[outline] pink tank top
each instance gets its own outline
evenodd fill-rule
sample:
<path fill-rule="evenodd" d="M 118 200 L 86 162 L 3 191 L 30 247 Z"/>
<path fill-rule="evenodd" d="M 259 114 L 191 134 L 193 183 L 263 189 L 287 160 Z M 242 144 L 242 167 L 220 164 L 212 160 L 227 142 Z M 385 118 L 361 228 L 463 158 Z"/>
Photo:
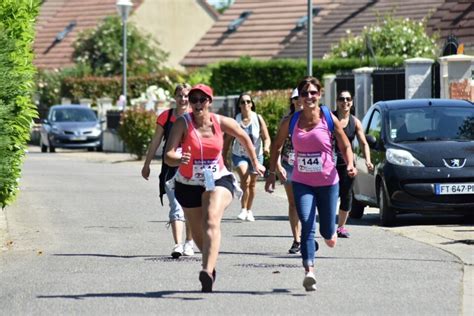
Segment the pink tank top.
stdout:
<path fill-rule="evenodd" d="M 295 152 L 295 159 L 292 177 L 292 181 L 297 182 L 316 187 L 333 185 L 338 183 L 339 179 L 334 160 L 332 140 L 332 136 L 324 116 L 321 111 L 321 121 L 312 130 L 308 131 L 303 130 L 298 127 L 299 121 L 295 125 L 292 135 L 292 140 Z"/>
<path fill-rule="evenodd" d="M 185 151 L 189 146 L 191 149 L 191 161 L 186 165 L 180 163 L 179 170 L 181 175 L 188 179 L 201 180 L 204 178 L 203 171 L 204 168 L 209 169 L 213 172 L 214 179 L 219 179 L 226 170 L 222 157 L 223 139 L 223 134 L 221 130 L 220 125 L 215 114 L 211 113 L 211 119 L 215 133 L 209 138 L 203 138 L 197 134 L 192 121 L 192 113 L 190 113 L 188 117 L 185 116 L 188 125 L 186 137 L 180 147 Z"/>

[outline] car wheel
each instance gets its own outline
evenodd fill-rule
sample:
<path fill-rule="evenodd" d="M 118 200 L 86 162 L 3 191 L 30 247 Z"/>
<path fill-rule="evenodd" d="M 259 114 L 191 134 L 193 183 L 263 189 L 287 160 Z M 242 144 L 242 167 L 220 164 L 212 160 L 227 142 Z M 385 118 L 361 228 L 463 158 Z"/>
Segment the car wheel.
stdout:
<path fill-rule="evenodd" d="M 352 207 L 350 212 L 349 215 L 351 218 L 358 219 L 362 218 L 364 211 L 365 205 L 353 198 L 352 203 Z"/>
<path fill-rule="evenodd" d="M 396 212 L 388 205 L 388 201 L 386 193 L 382 185 L 381 184 L 378 190 L 379 207 L 379 211 L 380 221 L 382 226 L 393 226 L 395 222 L 396 218 Z"/>
<path fill-rule="evenodd" d="M 40 136 L 40 142 L 41 152 L 46 153 L 48 148 L 46 145 L 44 145 L 42 140 Z"/>
<path fill-rule="evenodd" d="M 96 151 L 98 152 L 102 152 L 103 150 L 103 149 L 102 145 L 100 145 L 96 147 Z"/>
<path fill-rule="evenodd" d="M 92 147 L 90 147 L 86 149 L 88 150 L 86 151 L 90 152 L 94 151 L 94 148 Z"/>

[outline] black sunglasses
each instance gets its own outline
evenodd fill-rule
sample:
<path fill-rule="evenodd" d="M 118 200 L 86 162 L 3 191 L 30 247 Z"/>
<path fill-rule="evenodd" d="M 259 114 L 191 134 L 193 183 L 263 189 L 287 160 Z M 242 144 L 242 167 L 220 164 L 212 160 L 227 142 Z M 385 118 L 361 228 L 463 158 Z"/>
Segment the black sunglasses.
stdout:
<path fill-rule="evenodd" d="M 250 104 L 253 102 L 250 100 L 242 100 L 241 99 L 240 104 L 244 105 L 245 104 Z"/>
<path fill-rule="evenodd" d="M 344 102 L 348 102 L 352 101 L 352 98 L 350 97 L 338 97 L 338 101 Z"/>
<path fill-rule="evenodd" d="M 308 97 L 309 95 L 314 96 L 315 96 L 319 95 L 319 91 L 303 91 L 302 93 L 301 91 L 301 96 L 304 97 Z"/>
<path fill-rule="evenodd" d="M 190 96 L 189 98 L 189 102 L 193 103 L 194 104 L 198 103 L 199 102 L 201 104 L 205 103 L 208 99 L 207 97 L 199 97 L 201 98 L 194 96 Z"/>

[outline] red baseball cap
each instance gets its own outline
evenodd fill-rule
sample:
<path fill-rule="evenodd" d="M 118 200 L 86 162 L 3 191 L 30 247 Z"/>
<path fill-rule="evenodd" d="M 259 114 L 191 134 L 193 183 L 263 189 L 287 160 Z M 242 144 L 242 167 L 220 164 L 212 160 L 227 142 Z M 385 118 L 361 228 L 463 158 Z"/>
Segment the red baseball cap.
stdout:
<path fill-rule="evenodd" d="M 193 86 L 191 90 L 190 89 L 189 94 L 190 96 L 193 92 L 194 91 L 198 91 L 198 90 L 207 95 L 210 99 L 212 102 L 213 96 L 213 92 L 212 88 L 204 84 L 198 84 L 194 86 Z"/>

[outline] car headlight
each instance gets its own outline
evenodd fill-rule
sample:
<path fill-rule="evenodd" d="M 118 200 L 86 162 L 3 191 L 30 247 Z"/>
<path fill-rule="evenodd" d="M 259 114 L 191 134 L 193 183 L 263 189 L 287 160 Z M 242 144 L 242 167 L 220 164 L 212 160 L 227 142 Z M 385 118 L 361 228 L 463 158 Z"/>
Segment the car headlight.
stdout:
<path fill-rule="evenodd" d="M 386 152 L 386 158 L 388 162 L 393 164 L 396 165 L 404 166 L 417 167 L 424 167 L 424 165 L 418 160 L 409 152 L 405 150 L 389 148 Z"/>

